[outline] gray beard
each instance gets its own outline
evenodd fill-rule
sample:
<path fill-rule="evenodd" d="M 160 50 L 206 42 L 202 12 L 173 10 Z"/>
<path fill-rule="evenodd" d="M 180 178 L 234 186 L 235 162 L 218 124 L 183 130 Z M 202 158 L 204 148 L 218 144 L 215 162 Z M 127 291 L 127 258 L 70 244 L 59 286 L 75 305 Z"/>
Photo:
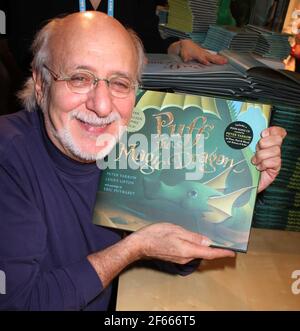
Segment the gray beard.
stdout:
<path fill-rule="evenodd" d="M 83 151 L 76 145 L 69 129 L 65 127 L 63 129 L 57 130 L 54 127 L 48 115 L 45 114 L 45 119 L 46 125 L 50 130 L 52 134 L 62 145 L 65 149 L 78 159 L 79 159 L 85 162 L 95 162 L 99 156 L 99 152 L 91 153 Z M 95 124 L 98 125 L 100 124 L 99 121 L 106 125 L 120 119 L 119 113 L 115 112 L 104 118 L 94 118 Z M 71 119 L 74 118 L 84 119 L 80 112 L 76 110 L 70 113 Z M 89 118 L 86 123 L 93 124 L 93 119 Z M 104 157 L 107 155 L 103 155 L 103 159 Z M 95 142 L 96 145 L 96 139 Z"/>

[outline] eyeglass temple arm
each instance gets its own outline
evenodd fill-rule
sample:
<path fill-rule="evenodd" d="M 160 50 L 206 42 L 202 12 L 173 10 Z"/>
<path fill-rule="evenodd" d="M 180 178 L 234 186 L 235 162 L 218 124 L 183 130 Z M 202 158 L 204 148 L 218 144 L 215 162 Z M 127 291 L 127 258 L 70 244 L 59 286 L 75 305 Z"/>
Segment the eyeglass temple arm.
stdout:
<path fill-rule="evenodd" d="M 51 69 L 46 65 L 44 64 L 43 66 L 47 69 L 56 81 L 59 80 L 65 80 L 63 79 Z"/>

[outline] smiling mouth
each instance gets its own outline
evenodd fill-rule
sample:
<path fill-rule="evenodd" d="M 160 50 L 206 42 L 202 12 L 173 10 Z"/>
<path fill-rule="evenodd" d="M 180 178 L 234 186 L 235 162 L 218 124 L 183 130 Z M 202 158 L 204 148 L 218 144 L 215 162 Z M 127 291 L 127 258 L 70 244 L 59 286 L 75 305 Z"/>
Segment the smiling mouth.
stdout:
<path fill-rule="evenodd" d="M 93 134 L 98 135 L 104 132 L 105 130 L 111 123 L 98 125 L 94 124 L 88 123 L 77 118 L 78 121 L 80 125 L 83 129 L 89 133 Z"/>

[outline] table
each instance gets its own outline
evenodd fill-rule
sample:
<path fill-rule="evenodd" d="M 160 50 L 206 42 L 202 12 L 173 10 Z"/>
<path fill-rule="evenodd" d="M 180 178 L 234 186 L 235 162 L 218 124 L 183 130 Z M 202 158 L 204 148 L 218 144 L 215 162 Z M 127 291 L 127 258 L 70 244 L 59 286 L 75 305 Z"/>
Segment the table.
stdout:
<path fill-rule="evenodd" d="M 300 292 L 300 232 L 295 232 L 261 229 L 252 229 L 248 253 L 246 254 L 238 253 L 236 258 L 210 261 L 203 261 L 199 269 L 191 275 L 184 277 L 177 275 L 171 275 L 158 271 L 141 267 L 131 267 L 120 275 L 116 310 L 134 311 L 138 310 L 149 311 L 157 310 L 162 311 L 175 311 L 180 310 L 187 311 L 210 310 L 300 310 L 300 294 L 294 294 L 291 288 L 294 282 L 294 292 Z M 296 278 L 291 278 L 294 272 Z"/>

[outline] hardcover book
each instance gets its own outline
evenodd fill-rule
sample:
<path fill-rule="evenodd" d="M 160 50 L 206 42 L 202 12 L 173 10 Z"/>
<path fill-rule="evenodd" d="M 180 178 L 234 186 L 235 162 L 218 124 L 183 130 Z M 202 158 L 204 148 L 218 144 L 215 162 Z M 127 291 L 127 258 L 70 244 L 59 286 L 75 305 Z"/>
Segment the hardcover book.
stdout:
<path fill-rule="evenodd" d="M 98 166 L 103 170 L 99 184 L 93 219 L 95 224 L 131 231 L 135 231 L 148 224 L 159 222 L 171 222 L 192 231 L 201 233 L 209 237 L 213 242 L 213 246 L 246 252 L 248 243 L 259 178 L 259 173 L 252 164 L 251 160 L 261 133 L 268 125 L 271 110 L 269 105 L 202 96 L 148 91 L 139 91 L 133 115 L 126 132 L 107 158 L 97 161 Z"/>

